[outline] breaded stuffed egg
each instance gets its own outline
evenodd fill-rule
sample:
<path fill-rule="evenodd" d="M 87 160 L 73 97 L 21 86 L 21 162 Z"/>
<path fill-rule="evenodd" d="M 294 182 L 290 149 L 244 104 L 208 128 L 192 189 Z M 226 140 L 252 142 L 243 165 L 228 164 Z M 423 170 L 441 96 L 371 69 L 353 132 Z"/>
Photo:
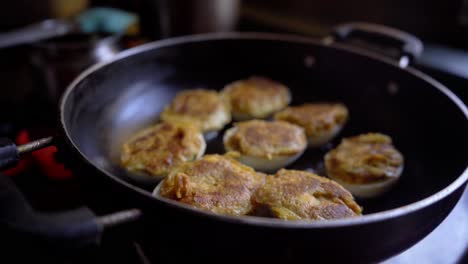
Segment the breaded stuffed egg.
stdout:
<path fill-rule="evenodd" d="M 282 169 L 274 175 L 267 176 L 265 184 L 260 187 L 256 192 L 253 199 L 257 206 L 267 212 L 267 215 L 286 220 L 326 220 L 353 217 L 361 215 L 362 208 L 355 202 L 353 196 L 345 189 L 337 183 L 331 180 L 306 171 L 288 170 Z"/>
<path fill-rule="evenodd" d="M 238 153 L 239 161 L 258 170 L 269 172 L 285 167 L 293 162 L 303 153 L 307 146 L 307 140 L 303 128 L 286 122 L 276 121 L 251 120 L 237 123 L 231 128 L 226 131 L 223 138 L 224 145 L 227 152 L 231 152 Z"/>
<path fill-rule="evenodd" d="M 369 133 L 343 139 L 339 145 L 325 155 L 325 165 L 328 176 L 342 185 L 357 197 L 368 198 L 377 196 L 389 190 L 397 181 L 402 173 L 404 160 L 402 155 L 392 144 L 392 140 L 389 136 L 378 133 Z"/>
<path fill-rule="evenodd" d="M 216 136 L 217 132 L 222 129 L 227 124 L 231 121 L 231 115 L 229 105 L 223 100 L 217 91 L 204 89 L 194 89 L 192 90 L 185 90 L 177 93 L 175 97 L 170 104 L 166 106 L 160 116 L 161 120 L 168 122 L 179 122 L 188 123 L 199 128 L 204 134 L 206 139 L 210 139 Z"/>
<path fill-rule="evenodd" d="M 338 103 L 308 103 L 298 106 L 290 106 L 274 115 L 275 120 L 280 120 L 292 123 L 300 126 L 304 128 L 307 136 L 309 147 L 318 147 L 325 144 L 335 137 L 340 132 L 348 118 L 348 111 L 345 105 Z"/>
<path fill-rule="evenodd" d="M 173 167 L 181 164 L 181 163 L 198 159 L 204 154 L 206 146 L 203 136 L 197 128 L 188 124 L 176 123 L 167 123 L 163 122 L 140 131 L 123 144 L 121 154 L 121 165 L 133 173 L 132 176 L 139 180 L 151 182 L 160 180 L 166 176 Z"/>
<path fill-rule="evenodd" d="M 264 183 L 265 175 L 261 173 L 256 172 L 251 168 L 242 164 L 235 160 L 225 156 L 217 155 L 207 155 L 199 160 L 185 163 L 173 170 L 166 179 L 159 184 L 154 190 L 153 195 L 164 197 L 205 210 L 224 215 L 245 215 L 253 211 L 254 207 L 252 201 L 252 196 L 259 187 Z"/>
<path fill-rule="evenodd" d="M 253 76 L 247 79 L 236 81 L 225 86 L 222 92 L 222 96 L 230 106 L 232 115 L 235 120 L 241 121 L 253 119 L 264 119 L 287 106 L 291 100 L 291 95 L 289 89 L 284 85 L 280 83 L 264 77 Z"/>

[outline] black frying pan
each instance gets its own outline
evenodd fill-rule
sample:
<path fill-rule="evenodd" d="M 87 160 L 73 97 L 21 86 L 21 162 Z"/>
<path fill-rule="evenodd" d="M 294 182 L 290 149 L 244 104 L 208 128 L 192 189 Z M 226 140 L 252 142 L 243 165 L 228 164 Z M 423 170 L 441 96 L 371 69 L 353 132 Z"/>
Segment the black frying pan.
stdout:
<path fill-rule="evenodd" d="M 110 62 L 94 66 L 76 79 L 69 87 L 63 97 L 60 108 L 60 117 L 63 133 L 77 163 L 73 166 L 93 184 L 103 183 L 102 195 L 109 196 L 124 207 L 139 208 L 143 213 L 142 225 L 144 232 L 162 260 L 200 259 L 205 260 L 266 260 L 298 262 L 331 261 L 369 262 L 383 260 L 408 248 L 432 231 L 447 215 L 459 199 L 468 178 L 467 162 L 468 152 L 468 111 L 465 105 L 444 86 L 406 64 L 422 50 L 420 44 L 409 36 L 386 28 L 358 24 L 339 28 L 337 37 L 320 40 L 284 35 L 242 33 L 213 34 L 164 40 L 139 47 L 123 53 Z M 400 181 L 392 191 L 377 199 L 357 201 L 364 207 L 364 216 L 352 219 L 333 220 L 324 222 L 301 222 L 255 217 L 233 217 L 216 215 L 169 200 L 150 196 L 153 186 L 138 185 L 118 163 L 119 150 L 123 140 L 136 131 L 154 122 L 162 109 L 178 91 L 202 86 L 217 89 L 232 81 L 253 75 L 263 75 L 286 84 L 292 90 L 293 104 L 320 101 L 341 101 L 350 109 L 350 120 L 341 135 L 334 141 L 333 146 L 343 137 L 371 131 L 382 132 L 391 136 L 396 146 L 405 155 L 405 168 Z M 398 54 L 402 59 L 398 61 L 335 42 L 355 33 L 385 41 L 390 39 L 401 46 Z M 308 150 L 291 168 L 323 170 L 322 161 L 326 149 Z M 137 215 L 137 210 L 120 213 L 113 223 L 129 219 Z M 223 152 L 219 138 L 209 143 L 208 152 Z M 109 218 L 99 219 L 96 230 L 108 223 Z M 88 231 L 88 235 L 99 231 Z"/>

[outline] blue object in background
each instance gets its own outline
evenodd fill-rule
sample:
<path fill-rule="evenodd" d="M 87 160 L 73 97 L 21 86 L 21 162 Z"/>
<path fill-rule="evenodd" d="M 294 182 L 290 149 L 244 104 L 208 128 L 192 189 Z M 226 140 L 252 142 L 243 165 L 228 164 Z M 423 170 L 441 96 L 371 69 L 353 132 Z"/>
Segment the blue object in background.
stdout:
<path fill-rule="evenodd" d="M 77 17 L 77 22 L 80 26 L 81 30 L 86 33 L 100 32 L 114 34 L 122 34 L 126 32 L 128 28 L 134 25 L 138 24 L 138 16 L 132 13 L 117 9 L 113 8 L 101 7 L 92 8 L 85 11 Z"/>

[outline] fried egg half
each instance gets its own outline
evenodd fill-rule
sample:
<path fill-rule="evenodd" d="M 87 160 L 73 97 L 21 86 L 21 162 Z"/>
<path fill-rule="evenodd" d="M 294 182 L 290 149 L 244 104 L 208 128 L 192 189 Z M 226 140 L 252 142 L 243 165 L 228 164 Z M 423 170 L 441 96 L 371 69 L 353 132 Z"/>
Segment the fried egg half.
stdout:
<path fill-rule="evenodd" d="M 291 100 L 291 95 L 289 89 L 284 85 L 280 83 L 264 77 L 253 76 L 247 79 L 236 81 L 225 86 L 225 87 L 222 91 L 222 95 L 225 100 L 230 106 L 232 115 L 235 120 L 241 121 L 253 119 L 263 119 L 268 117 L 277 111 L 281 110 L 289 104 Z"/>
<path fill-rule="evenodd" d="M 200 89 L 194 89 L 190 90 L 185 90 L 178 93 L 169 105 L 166 106 L 160 116 L 161 120 L 168 122 L 172 122 L 187 123 L 197 127 L 203 132 L 206 140 L 216 137 L 218 131 L 231 121 L 231 115 L 229 105 L 223 100 L 218 92 L 214 90 Z"/>
<path fill-rule="evenodd" d="M 254 196 L 254 201 L 258 210 L 264 210 L 266 215 L 285 220 L 326 220 L 353 217 L 361 215 L 362 208 L 355 202 L 351 193 L 335 182 L 327 178 L 305 171 L 280 169 L 275 175 L 267 176 L 265 184 L 260 187 L 256 192 Z"/>
<path fill-rule="evenodd" d="M 311 147 L 318 147 L 324 145 L 335 137 L 342 129 L 348 118 L 348 111 L 345 105 L 340 103 L 309 103 L 297 106 L 290 106 L 274 115 L 275 120 L 281 120 L 295 124 L 304 128 L 307 136 L 308 144 Z"/>
<path fill-rule="evenodd" d="M 231 128 L 226 131 L 223 138 L 224 147 L 227 152 L 237 153 L 239 161 L 260 171 L 271 172 L 284 167 L 292 163 L 303 153 L 307 146 L 307 142 L 304 130 L 300 127 L 286 122 L 276 121 L 251 120 L 237 123 Z"/>
<path fill-rule="evenodd" d="M 123 144 L 121 154 L 121 165 L 129 171 L 132 172 L 130 176 L 136 180 L 146 182 L 156 182 L 167 176 L 170 170 L 181 163 L 198 159 L 204 154 L 206 148 L 206 144 L 202 134 L 196 127 L 187 124 L 177 123 L 169 123 L 163 122 L 140 131 Z"/>
<path fill-rule="evenodd" d="M 393 146 L 392 140 L 389 136 L 378 133 L 369 133 L 343 139 L 337 147 L 329 152 L 325 156 L 325 165 L 328 176 L 342 185 L 357 197 L 370 198 L 378 196 L 388 191 L 398 180 L 403 170 L 404 159 L 402 154 Z"/>
<path fill-rule="evenodd" d="M 185 163 L 173 170 L 166 179 L 159 184 L 153 191 L 153 195 L 167 198 L 218 214 L 229 215 L 244 215 L 254 211 L 254 206 L 252 202 L 252 197 L 256 190 L 264 183 L 265 175 L 257 172 L 235 160 L 226 156 L 218 155 L 205 155 L 202 159 L 195 161 Z"/>

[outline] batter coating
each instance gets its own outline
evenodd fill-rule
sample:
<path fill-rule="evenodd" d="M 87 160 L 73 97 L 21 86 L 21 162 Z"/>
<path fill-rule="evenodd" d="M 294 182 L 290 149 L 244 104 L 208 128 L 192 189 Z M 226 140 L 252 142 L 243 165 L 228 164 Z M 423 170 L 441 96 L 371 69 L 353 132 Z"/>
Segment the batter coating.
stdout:
<path fill-rule="evenodd" d="M 328 176 L 343 185 L 355 195 L 363 197 L 372 197 L 382 193 L 388 189 L 400 176 L 403 169 L 403 164 L 404 160 L 402 154 L 392 145 L 392 141 L 390 137 L 386 135 L 378 133 L 369 133 L 343 139 L 340 145 L 325 155 L 325 164 Z"/>
<path fill-rule="evenodd" d="M 200 158 L 204 153 L 206 146 L 203 136 L 196 127 L 187 124 L 165 123 L 160 123 L 139 132 L 122 145 L 121 162 L 122 166 L 131 171 L 148 174 L 153 178 L 165 177 L 173 167 L 185 162 Z"/>
<path fill-rule="evenodd" d="M 185 163 L 180 166 L 171 172 L 169 176 L 163 181 L 159 191 L 159 195 L 168 198 L 206 210 L 219 214 L 232 215 L 244 215 L 249 213 L 254 209 L 251 198 L 256 189 L 264 183 L 265 175 L 257 172 L 233 159 L 219 155 L 207 155 L 199 160 Z"/>
<path fill-rule="evenodd" d="M 260 207 L 262 206 L 267 208 L 272 216 L 278 218 L 286 220 L 322 220 L 337 219 L 357 216 L 361 215 L 362 208 L 355 202 L 353 196 L 341 186 L 335 182 L 326 178 L 305 171 L 289 170 L 282 169 L 272 176 L 268 176 L 264 185 L 257 190 L 254 197 L 255 203 Z"/>
<path fill-rule="evenodd" d="M 253 167 L 256 169 L 270 171 L 286 166 L 298 158 L 307 147 L 307 143 L 303 128 L 286 122 L 278 121 L 271 122 L 260 120 L 252 120 L 238 123 L 232 128 L 226 131 L 224 137 L 224 144 L 227 151 L 239 152 L 240 156 L 240 161 L 245 164 Z"/>
<path fill-rule="evenodd" d="M 187 90 L 178 93 L 171 103 L 167 106 L 165 108 L 161 114 L 161 119 L 168 122 L 182 122 L 191 124 L 198 127 L 203 132 L 215 131 L 220 130 L 228 123 L 231 121 L 230 110 L 228 104 L 224 102 L 219 94 L 215 90 L 197 89 Z"/>
<path fill-rule="evenodd" d="M 222 96 L 230 105 L 233 118 L 237 120 L 260 119 L 265 118 L 287 106 L 291 100 L 291 95 L 288 88 L 284 85 L 264 77 L 253 76 L 247 79 L 234 82 L 225 86 L 222 92 Z"/>
<path fill-rule="evenodd" d="M 348 118 L 348 111 L 345 105 L 338 103 L 333 104 L 331 103 L 309 103 L 298 106 L 291 106 L 275 114 L 275 120 L 280 120 L 292 123 L 300 126 L 304 128 L 308 139 L 309 146 L 316 147 L 325 144 L 338 134 L 341 130 Z"/>

